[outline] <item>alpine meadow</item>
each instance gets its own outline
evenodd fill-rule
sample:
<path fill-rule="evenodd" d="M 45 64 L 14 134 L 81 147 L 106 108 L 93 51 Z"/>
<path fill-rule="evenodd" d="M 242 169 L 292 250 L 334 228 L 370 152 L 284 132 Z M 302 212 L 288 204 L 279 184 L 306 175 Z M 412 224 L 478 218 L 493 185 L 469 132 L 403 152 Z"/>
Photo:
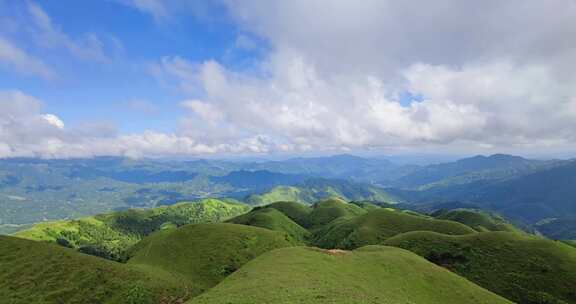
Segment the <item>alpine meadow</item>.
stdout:
<path fill-rule="evenodd" d="M 0 304 L 576 304 L 576 0 L 403 0 L 104 0 L 0 0 Z"/>

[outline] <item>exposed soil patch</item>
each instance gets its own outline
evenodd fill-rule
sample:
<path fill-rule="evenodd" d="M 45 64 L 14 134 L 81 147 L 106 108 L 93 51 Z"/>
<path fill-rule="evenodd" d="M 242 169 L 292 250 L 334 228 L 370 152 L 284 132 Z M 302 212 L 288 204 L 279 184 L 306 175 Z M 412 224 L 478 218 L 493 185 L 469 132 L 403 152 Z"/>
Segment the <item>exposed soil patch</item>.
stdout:
<path fill-rule="evenodd" d="M 349 251 L 338 249 L 327 249 L 329 250 L 324 250 L 324 252 L 330 255 L 338 256 L 339 255 L 345 255 L 350 253 Z"/>
<path fill-rule="evenodd" d="M 340 256 L 350 254 L 352 253 L 352 251 L 337 249 L 325 249 L 313 247 L 306 247 L 306 249 L 319 252 L 330 255 L 335 256 Z"/>

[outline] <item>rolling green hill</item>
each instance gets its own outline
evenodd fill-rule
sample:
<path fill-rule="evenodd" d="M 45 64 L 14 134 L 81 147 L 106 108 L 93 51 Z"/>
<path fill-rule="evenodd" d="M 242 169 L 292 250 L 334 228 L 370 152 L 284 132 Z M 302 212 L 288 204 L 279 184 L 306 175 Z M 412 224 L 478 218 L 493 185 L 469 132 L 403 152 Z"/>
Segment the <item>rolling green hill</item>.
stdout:
<path fill-rule="evenodd" d="M 286 233 L 294 244 L 304 244 L 307 240 L 310 234 L 307 230 L 296 223 L 281 212 L 273 208 L 256 208 L 252 211 L 229 220 L 226 222 L 231 223 L 259 227 Z"/>
<path fill-rule="evenodd" d="M 319 228 L 329 223 L 334 220 L 339 218 L 360 215 L 366 213 L 366 210 L 354 204 L 350 204 L 338 198 L 333 198 L 322 201 L 316 203 L 312 206 L 313 208 L 308 217 L 311 228 Z"/>
<path fill-rule="evenodd" d="M 332 197 L 340 197 L 348 201 L 355 200 L 367 200 L 387 202 L 396 201 L 397 199 L 391 196 L 382 188 L 363 183 L 359 183 L 347 180 L 337 180 L 314 178 L 298 184 L 287 186 L 277 186 L 266 192 L 259 194 L 255 194 L 248 196 L 245 200 L 248 204 L 263 205 L 280 201 L 291 201 L 309 204 Z"/>
<path fill-rule="evenodd" d="M 432 231 L 454 235 L 472 234 L 476 232 L 473 229 L 460 223 L 444 220 L 440 220 L 414 215 L 401 211 L 390 209 L 375 209 L 358 216 L 350 217 L 342 217 L 315 231 L 312 240 L 313 244 L 319 247 L 326 248 L 354 249 L 367 245 L 375 245 L 380 244 L 387 239 L 401 233 L 411 231 Z"/>
<path fill-rule="evenodd" d="M 193 283 L 195 287 L 205 290 L 215 285 L 227 276 L 235 271 L 247 262 L 265 252 L 278 248 L 291 246 L 286 234 L 261 228 L 235 224 L 219 223 L 217 224 L 199 224 L 187 225 L 179 228 L 160 231 L 149 236 L 134 246 L 130 251 L 128 264 L 142 266 L 153 271 L 157 269 L 166 272 L 181 275 Z"/>
<path fill-rule="evenodd" d="M 298 224 L 303 227 L 310 227 L 311 224 L 309 220 L 309 216 L 312 211 L 311 207 L 301 203 L 286 201 L 280 201 L 264 206 L 267 208 L 272 208 L 277 210 L 281 212 L 292 220 Z"/>
<path fill-rule="evenodd" d="M 576 250 L 562 243 L 531 236 L 507 232 L 487 232 L 461 236 L 452 236 L 429 232 L 411 232 L 399 235 L 384 242 L 385 245 L 400 247 L 414 252 L 465 277 L 483 287 L 518 303 L 545 303 L 549 304 L 576 303 L 576 293 L 574 287 L 576 280 Z"/>
<path fill-rule="evenodd" d="M 98 303 L 107 304 L 126 303 L 159 304 L 180 303 L 189 298 L 191 294 L 195 292 L 195 287 L 179 277 L 162 271 L 151 272 L 141 268 L 118 263 L 79 253 L 73 250 L 52 244 L 5 236 L 0 236 L 0 302 L 10 304 L 27 304 L 32 303 L 45 304 L 54 303 L 87 304 Z"/>
<path fill-rule="evenodd" d="M 305 304 L 324 303 L 375 303 L 412 304 L 501 304 L 510 302 L 468 281 L 409 252 L 397 248 L 377 246 L 369 246 L 351 252 L 345 251 L 332 251 L 301 247 L 284 248 L 269 252 L 251 261 L 211 290 L 187 303 L 192 304 L 241 304 L 264 303 L 301 303 Z"/>
<path fill-rule="evenodd" d="M 127 249 L 152 232 L 165 228 L 193 223 L 219 222 L 248 211 L 248 206 L 231 201 L 212 199 L 206 199 L 196 202 L 189 202 L 149 209 L 135 209 L 83 218 L 76 220 L 49 222 L 37 224 L 29 229 L 18 232 L 14 235 L 23 238 L 53 242 L 69 247 L 77 249 L 82 252 L 103 257 L 114 260 L 123 260 Z"/>
<path fill-rule="evenodd" d="M 480 232 L 493 231 L 500 231 L 517 232 L 521 233 L 522 231 L 514 226 L 498 215 L 479 210 L 465 209 L 455 209 L 453 210 L 439 210 L 433 214 L 435 218 L 439 219 L 455 221 L 466 225 Z"/>

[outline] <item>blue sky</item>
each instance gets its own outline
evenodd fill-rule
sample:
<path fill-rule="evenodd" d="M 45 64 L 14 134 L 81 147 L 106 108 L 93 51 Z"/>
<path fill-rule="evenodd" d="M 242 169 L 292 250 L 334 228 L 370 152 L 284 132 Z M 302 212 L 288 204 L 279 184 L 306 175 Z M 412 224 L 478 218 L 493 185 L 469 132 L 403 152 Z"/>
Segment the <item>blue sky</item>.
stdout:
<path fill-rule="evenodd" d="M 164 56 L 178 55 L 191 61 L 217 60 L 240 66 L 249 54 L 234 51 L 236 37 L 241 33 L 224 14 L 203 18 L 189 14 L 184 18 L 169 20 L 158 20 L 131 7 L 114 1 L 89 0 L 83 1 L 64 0 L 60 1 L 41 1 L 37 3 L 51 19 L 54 25 L 73 39 L 91 33 L 99 37 L 104 44 L 109 58 L 104 62 L 76 58 L 63 48 L 45 49 L 35 47 L 31 37 L 23 33 L 13 33 L 13 43 L 26 49 L 35 56 L 42 59 L 57 75 L 55 79 L 48 80 L 3 69 L 0 73 L 0 82 L 4 88 L 18 88 L 44 101 L 47 112 L 53 113 L 72 125 L 90 121 L 111 121 L 125 132 L 136 132 L 148 129 L 171 130 L 179 118 L 179 103 L 184 98 L 181 93 L 159 84 L 148 67 Z M 17 22 L 30 23 L 26 13 L 26 1 L 3 1 L 4 14 L 14 16 L 11 12 L 20 12 Z M 138 111 L 139 107 L 129 107 L 132 101 L 151 103 L 154 111 Z"/>
<path fill-rule="evenodd" d="M 30 156 L 45 157 L 86 157 L 100 155 L 195 157 L 199 156 L 331 154 L 338 153 L 409 154 L 419 153 L 460 154 L 522 153 L 565 154 L 576 149 L 576 86 L 576 52 L 576 2 L 572 0 L 490 0 L 480 3 L 456 0 L 441 0 L 434 2 L 381 0 L 351 1 L 315 0 L 223 0 L 201 1 L 173 0 L 22 0 L 0 0 L 0 157 Z"/>

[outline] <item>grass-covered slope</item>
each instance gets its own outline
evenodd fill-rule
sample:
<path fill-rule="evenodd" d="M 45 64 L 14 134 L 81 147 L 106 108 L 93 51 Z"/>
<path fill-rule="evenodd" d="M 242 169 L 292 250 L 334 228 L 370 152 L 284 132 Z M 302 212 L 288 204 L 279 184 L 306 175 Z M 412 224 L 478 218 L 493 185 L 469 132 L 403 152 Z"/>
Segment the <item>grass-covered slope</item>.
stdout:
<path fill-rule="evenodd" d="M 296 247 L 280 249 L 269 252 L 250 262 L 208 292 L 188 302 L 190 304 L 216 304 L 297 303 L 307 304 L 320 303 L 347 303 L 434 304 L 502 304 L 510 302 L 470 282 L 407 251 L 396 248 L 377 246 L 370 246 L 350 252 L 340 251 L 331 251 L 302 247 Z"/>
<path fill-rule="evenodd" d="M 341 218 L 315 231 L 313 237 L 313 241 L 314 245 L 324 248 L 330 248 L 353 249 L 368 245 L 380 244 L 387 239 L 401 233 L 412 231 L 433 231 L 453 235 L 459 235 L 475 233 L 473 229 L 460 223 L 449 221 L 436 219 L 413 215 L 405 212 L 389 209 L 376 209 L 359 216 Z"/>
<path fill-rule="evenodd" d="M 521 230 L 515 227 L 499 216 L 481 210 L 461 209 L 455 209 L 453 210 L 439 210 L 433 215 L 438 219 L 449 220 L 458 222 L 466 225 L 480 232 L 495 231 L 522 232 Z"/>
<path fill-rule="evenodd" d="M 303 182 L 289 186 L 277 186 L 264 193 L 251 195 L 246 198 L 246 203 L 253 204 L 262 205 L 280 201 L 292 201 L 311 204 L 317 201 L 327 199 L 333 197 L 340 197 L 349 200 L 368 200 L 388 202 L 397 200 L 391 196 L 382 188 L 368 184 L 355 182 L 347 180 L 312 178 Z"/>
<path fill-rule="evenodd" d="M 465 277 L 483 287 L 518 303 L 558 304 L 563 303 L 576 303 L 576 249 L 562 243 L 510 232 L 488 232 L 462 236 L 451 236 L 430 232 L 412 232 L 400 235 L 385 241 L 385 245 L 395 246 L 410 250 Z"/>
<path fill-rule="evenodd" d="M 301 203 L 288 201 L 280 201 L 265 206 L 265 208 L 272 208 L 278 210 L 298 224 L 303 227 L 310 227 L 309 216 L 312 211 L 312 208 L 308 206 Z"/>
<path fill-rule="evenodd" d="M 291 219 L 276 209 L 272 208 L 259 208 L 250 212 L 231 219 L 226 222 L 231 223 L 259 227 L 286 233 L 294 244 L 303 244 L 308 239 L 310 232 L 296 223 Z"/>
<path fill-rule="evenodd" d="M 0 303 L 14 304 L 49 303 L 85 304 L 100 303 L 104 304 L 119 303 L 165 304 L 172 303 L 181 303 L 188 298 L 194 288 L 178 278 L 161 271 L 149 272 L 139 268 L 79 253 L 73 250 L 52 244 L 5 236 L 0 236 Z"/>
<path fill-rule="evenodd" d="M 257 227 L 224 223 L 216 224 L 198 224 L 188 225 L 175 229 L 165 230 L 154 233 L 137 244 L 131 251 L 130 258 L 127 264 L 144 266 L 153 269 L 160 269 L 164 271 L 181 275 L 193 282 L 196 287 L 204 290 L 213 286 L 247 262 L 263 253 L 276 248 L 291 246 L 286 234 Z"/>
<path fill-rule="evenodd" d="M 167 206 L 149 209 L 135 209 L 83 218 L 76 220 L 49 222 L 36 224 L 29 229 L 15 233 L 16 236 L 29 239 L 56 242 L 65 246 L 77 249 L 82 252 L 103 257 L 114 260 L 123 260 L 127 249 L 149 234 L 166 227 L 180 226 L 193 223 L 219 222 L 244 213 L 248 211 L 249 207 L 245 205 L 217 199 L 205 199 L 197 202 L 188 202 Z"/>
<path fill-rule="evenodd" d="M 366 213 L 366 210 L 354 204 L 350 204 L 340 199 L 336 198 L 331 198 L 326 200 L 318 202 L 313 205 L 313 209 L 308 216 L 310 227 L 320 227 L 329 223 L 334 220 L 338 218 L 360 215 Z"/>

